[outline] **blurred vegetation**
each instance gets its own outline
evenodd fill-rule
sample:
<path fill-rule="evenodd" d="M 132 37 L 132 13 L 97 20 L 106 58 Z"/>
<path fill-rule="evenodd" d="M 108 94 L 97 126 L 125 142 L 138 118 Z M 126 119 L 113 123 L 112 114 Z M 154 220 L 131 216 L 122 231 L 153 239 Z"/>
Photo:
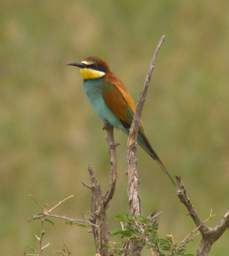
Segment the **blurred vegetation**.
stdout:
<path fill-rule="evenodd" d="M 81 87 L 81 79 L 77 71 L 64 65 L 70 61 L 77 60 L 88 55 L 97 55 L 106 59 L 114 71 L 126 84 L 135 99 L 142 87 L 145 74 L 153 48 L 161 34 L 167 34 L 166 42 L 161 50 L 153 82 L 144 111 L 145 129 L 156 150 L 172 172 L 182 176 L 197 208 L 203 218 L 207 217 L 212 207 L 216 217 L 213 223 L 228 209 L 229 181 L 229 128 L 228 105 L 229 99 L 228 74 L 229 60 L 228 56 L 229 30 L 228 0 L 211 1 L 135 0 L 98 1 L 86 0 L 66 1 L 0 0 L 0 137 L 0 181 L 0 246 L 2 255 L 22 255 L 26 247 L 34 246 L 33 233 L 40 229 L 39 225 L 27 223 L 27 219 L 36 211 L 36 207 L 28 195 L 32 194 L 40 203 L 48 202 L 52 203 L 73 192 L 76 196 L 75 201 L 67 204 L 64 210 L 66 214 L 74 214 L 80 217 L 88 212 L 89 195 L 79 182 L 87 180 L 87 167 L 89 163 L 95 167 L 102 182 L 106 185 L 108 166 L 107 149 L 101 124 L 90 107 Z M 163 211 L 160 225 L 162 234 L 173 233 L 178 240 L 183 238 L 193 226 L 183 207 L 174 195 L 174 190 L 166 178 L 160 172 L 158 167 L 139 149 L 142 203 L 147 214 L 156 209 Z M 74 255 L 94 255 L 93 241 L 88 232 L 77 227 L 70 227 L 59 223 L 49 229 L 50 255 L 66 244 Z M 126 137 L 117 131 L 116 138 L 122 144 L 119 148 L 119 184 L 110 210 L 111 226 L 115 215 L 125 213 L 127 208 L 125 164 L 125 153 Z M 229 244 L 229 236 L 226 234 L 215 246 L 212 255 L 228 256 Z M 195 248 L 195 242 L 190 249 Z"/>

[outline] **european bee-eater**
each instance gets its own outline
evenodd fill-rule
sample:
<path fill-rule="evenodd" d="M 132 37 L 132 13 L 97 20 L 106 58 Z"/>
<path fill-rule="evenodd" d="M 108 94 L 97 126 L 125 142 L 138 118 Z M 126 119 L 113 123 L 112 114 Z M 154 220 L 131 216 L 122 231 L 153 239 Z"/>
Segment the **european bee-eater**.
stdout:
<path fill-rule="evenodd" d="M 88 96 L 90 102 L 97 114 L 102 120 L 109 123 L 113 127 L 121 129 L 124 133 L 128 134 L 134 114 L 136 110 L 135 102 L 129 94 L 127 90 L 122 81 L 117 78 L 111 71 L 109 67 L 106 62 L 97 57 L 87 57 L 80 62 L 76 62 L 68 64 L 69 65 L 78 67 L 83 78 L 83 87 L 87 96 Z M 152 158 L 158 162 L 161 168 L 168 176 L 173 184 L 174 182 L 172 177 L 167 170 L 165 166 L 156 153 L 144 133 L 144 129 L 141 123 L 139 130 L 137 141 L 138 143 Z"/>

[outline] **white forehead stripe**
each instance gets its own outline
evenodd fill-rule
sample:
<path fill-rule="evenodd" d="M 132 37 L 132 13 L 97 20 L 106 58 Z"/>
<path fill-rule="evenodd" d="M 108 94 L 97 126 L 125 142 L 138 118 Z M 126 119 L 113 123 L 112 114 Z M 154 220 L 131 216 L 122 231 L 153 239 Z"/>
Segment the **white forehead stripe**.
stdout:
<path fill-rule="evenodd" d="M 82 64 L 89 65 L 95 63 L 93 61 L 89 61 L 83 60 L 85 61 L 81 61 Z"/>

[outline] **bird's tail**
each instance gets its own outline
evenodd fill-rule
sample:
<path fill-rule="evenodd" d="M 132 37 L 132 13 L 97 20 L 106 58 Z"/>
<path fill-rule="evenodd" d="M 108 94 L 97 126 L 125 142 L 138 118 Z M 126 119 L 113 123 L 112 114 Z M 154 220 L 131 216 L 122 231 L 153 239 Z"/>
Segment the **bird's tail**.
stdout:
<path fill-rule="evenodd" d="M 167 169 L 164 164 L 159 157 L 155 151 L 152 147 L 150 143 L 146 137 L 143 132 L 140 131 L 138 137 L 138 142 L 141 147 L 149 154 L 151 158 L 158 162 L 158 165 L 159 163 L 161 169 L 168 177 L 173 184 L 174 185 L 176 186 L 174 179 Z"/>

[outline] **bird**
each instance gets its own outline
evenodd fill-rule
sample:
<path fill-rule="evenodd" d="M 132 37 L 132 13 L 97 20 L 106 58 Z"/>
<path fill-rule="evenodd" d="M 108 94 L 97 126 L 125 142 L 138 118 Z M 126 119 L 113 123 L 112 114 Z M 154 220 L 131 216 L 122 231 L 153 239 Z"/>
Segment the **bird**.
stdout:
<path fill-rule="evenodd" d="M 134 114 L 136 111 L 136 105 L 133 99 L 128 92 L 124 84 L 111 70 L 107 63 L 99 57 L 89 56 L 78 62 L 67 63 L 68 65 L 78 67 L 83 79 L 83 88 L 93 108 L 99 117 L 106 123 L 115 128 L 119 129 L 128 135 Z M 137 138 L 137 142 L 150 157 L 158 163 L 162 170 L 169 178 L 174 185 L 176 185 L 173 178 L 158 155 L 153 148 L 145 134 L 142 122 L 141 121 Z"/>

